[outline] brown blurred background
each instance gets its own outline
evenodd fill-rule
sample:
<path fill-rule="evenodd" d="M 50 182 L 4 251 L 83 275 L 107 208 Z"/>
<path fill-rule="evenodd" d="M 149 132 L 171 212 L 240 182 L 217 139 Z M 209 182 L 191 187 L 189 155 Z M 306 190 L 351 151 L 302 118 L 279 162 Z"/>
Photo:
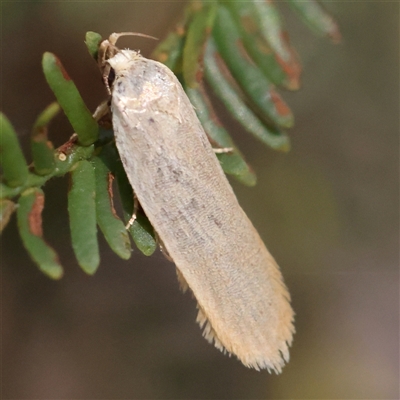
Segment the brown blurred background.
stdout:
<path fill-rule="evenodd" d="M 89 277 L 79 270 L 71 250 L 66 203 L 67 179 L 55 179 L 46 185 L 47 204 L 44 215 L 46 237 L 59 253 L 66 270 L 65 277 L 56 283 L 43 276 L 27 256 L 18 237 L 14 218 L 3 234 L 1 248 L 2 280 L 2 399 L 375 399 L 399 399 L 398 152 L 399 112 L 399 4 L 395 2 L 328 2 L 327 7 L 338 18 L 344 41 L 336 46 L 312 35 L 283 3 L 282 8 L 294 44 L 302 59 L 304 69 L 302 89 L 297 93 L 284 93 L 295 114 L 296 126 L 291 132 L 293 148 L 287 156 L 262 147 L 222 112 L 231 132 L 258 174 L 259 182 L 255 188 L 245 188 L 233 182 L 239 200 L 280 265 L 292 295 L 297 329 L 289 363 L 280 376 L 246 369 L 235 359 L 223 355 L 203 339 L 195 320 L 195 300 L 179 291 L 173 266 L 159 252 L 147 259 L 136 250 L 129 262 L 122 262 L 109 249 L 102 238 L 102 263 L 95 276 Z M 163 38 L 180 15 L 185 3 L 179 2 L 2 2 L 1 108 L 13 123 L 23 144 L 27 147 L 31 126 L 35 118 L 54 98 L 41 72 L 41 59 L 43 51 L 52 51 L 59 56 L 92 111 L 106 96 L 99 74 L 83 43 L 86 30 L 94 30 L 105 36 L 113 32 L 134 30 Z M 51 126 L 51 139 L 59 146 L 73 132 L 64 115 L 59 115 Z M 121 45 L 140 49 L 148 56 L 156 43 L 140 37 L 121 40 Z"/>

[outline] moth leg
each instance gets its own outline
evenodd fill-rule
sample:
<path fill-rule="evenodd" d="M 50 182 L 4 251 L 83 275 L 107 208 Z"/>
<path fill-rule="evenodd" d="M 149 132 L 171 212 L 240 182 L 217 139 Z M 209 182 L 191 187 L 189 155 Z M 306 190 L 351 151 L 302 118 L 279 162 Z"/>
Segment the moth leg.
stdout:
<path fill-rule="evenodd" d="M 119 52 L 119 50 L 115 44 L 119 37 L 118 34 L 114 34 L 110 35 L 109 40 L 104 40 L 100 45 L 98 53 L 98 57 L 97 61 L 99 67 L 102 72 L 102 77 L 103 81 L 108 93 L 111 95 L 111 91 L 109 83 L 109 76 L 112 69 L 110 65 L 106 61 L 111 58 Z"/>
<path fill-rule="evenodd" d="M 139 205 L 139 202 L 135 194 L 134 196 L 134 208 L 133 213 L 130 219 L 126 225 L 125 228 L 128 230 L 133 224 L 137 217 L 137 213 Z"/>
<path fill-rule="evenodd" d="M 169 254 L 163 242 L 157 233 L 158 232 L 155 232 L 156 238 L 157 241 L 161 252 L 168 261 L 174 262 L 172 258 Z"/>
<path fill-rule="evenodd" d="M 102 76 L 104 84 L 106 88 L 109 95 L 111 95 L 111 91 L 109 83 L 109 76 L 111 71 L 111 67 L 110 64 L 106 63 L 103 68 L 103 76 Z"/>
<path fill-rule="evenodd" d="M 212 148 L 215 154 L 228 153 L 230 153 L 234 151 L 235 149 L 232 147 L 219 147 L 220 145 L 217 141 L 212 138 L 206 133 L 208 140 L 212 146 L 216 146 Z"/>
<path fill-rule="evenodd" d="M 234 151 L 234 148 L 230 147 L 225 147 L 227 148 L 213 148 L 214 153 L 217 154 L 230 153 Z"/>
<path fill-rule="evenodd" d="M 110 108 L 108 102 L 108 100 L 105 100 L 98 106 L 93 114 L 93 118 L 97 121 L 98 121 L 102 118 L 110 113 Z"/>
<path fill-rule="evenodd" d="M 111 70 L 111 66 L 107 62 L 107 60 L 115 55 L 119 51 L 112 41 L 108 40 L 104 40 L 100 45 L 97 59 L 98 65 L 102 73 L 102 78 L 106 88 L 109 94 L 111 95 L 111 90 L 109 84 L 109 77 Z"/>

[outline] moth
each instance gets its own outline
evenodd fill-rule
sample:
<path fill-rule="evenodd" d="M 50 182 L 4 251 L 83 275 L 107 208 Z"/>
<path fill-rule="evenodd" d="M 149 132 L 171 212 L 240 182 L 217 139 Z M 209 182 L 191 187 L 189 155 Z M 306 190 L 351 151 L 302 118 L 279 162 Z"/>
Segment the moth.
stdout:
<path fill-rule="evenodd" d="M 119 36 L 132 33 L 112 34 L 100 45 L 99 58 L 105 81 L 111 93 L 111 113 L 116 145 L 129 181 L 140 204 L 176 266 L 178 278 L 183 289 L 190 288 L 198 303 L 197 321 L 203 329 L 203 336 L 220 350 L 234 355 L 247 367 L 272 370 L 278 373 L 289 359 L 289 350 L 294 332 L 294 313 L 290 304 L 290 295 L 284 283 L 279 267 L 241 207 L 223 171 L 193 107 L 174 73 L 163 64 L 143 57 L 136 51 L 118 49 L 115 45 Z"/>

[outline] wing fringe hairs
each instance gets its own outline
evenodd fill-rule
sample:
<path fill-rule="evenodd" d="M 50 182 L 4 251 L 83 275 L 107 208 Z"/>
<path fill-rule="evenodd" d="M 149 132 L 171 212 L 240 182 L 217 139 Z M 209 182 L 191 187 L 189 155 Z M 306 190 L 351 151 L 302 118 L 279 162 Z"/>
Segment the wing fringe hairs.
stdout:
<path fill-rule="evenodd" d="M 218 337 L 218 336 L 207 317 L 205 312 L 197 302 L 198 315 L 197 316 L 196 321 L 203 330 L 202 335 L 210 344 L 214 344 L 214 346 L 224 354 L 227 354 L 229 357 L 233 354 L 245 365 L 258 371 L 261 369 L 266 369 L 270 372 L 273 371 L 278 374 L 282 372 L 282 367 L 289 362 L 290 357 L 289 350 L 293 340 L 293 334 L 295 333 L 294 324 L 291 325 L 291 329 L 288 329 L 283 336 L 291 338 L 289 340 L 285 341 L 279 350 L 280 356 L 270 359 L 268 363 L 263 359 L 250 360 L 246 358 L 239 357 L 236 352 L 227 350 Z M 189 290 L 192 296 L 197 300 L 194 293 L 190 288 L 179 269 L 176 267 L 176 273 L 179 285 L 183 293 Z M 281 285 L 282 290 L 287 301 L 290 302 L 290 295 L 285 284 L 284 284 L 280 278 L 278 281 Z M 292 321 L 294 320 L 294 315 Z"/>

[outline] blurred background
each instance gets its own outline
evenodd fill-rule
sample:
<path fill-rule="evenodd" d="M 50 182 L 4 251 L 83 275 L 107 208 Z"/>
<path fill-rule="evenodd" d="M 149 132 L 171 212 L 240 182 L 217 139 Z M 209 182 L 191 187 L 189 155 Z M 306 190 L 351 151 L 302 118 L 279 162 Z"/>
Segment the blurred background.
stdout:
<path fill-rule="evenodd" d="M 62 281 L 52 281 L 40 273 L 27 255 L 17 234 L 15 216 L 1 238 L 2 304 L 2 399 L 375 399 L 399 399 L 398 149 L 399 117 L 399 4 L 395 2 L 326 2 L 326 6 L 338 20 L 344 40 L 338 46 L 312 35 L 285 4 L 280 4 L 293 43 L 302 60 L 304 69 L 301 91 L 283 94 L 295 113 L 296 125 L 291 131 L 292 151 L 284 155 L 258 145 L 221 109 L 222 117 L 260 179 L 256 188 L 247 188 L 232 182 L 240 202 L 281 267 L 292 296 L 297 328 L 290 361 L 279 376 L 247 369 L 235 359 L 223 355 L 204 340 L 196 323 L 195 300 L 179 291 L 174 266 L 158 252 L 148 259 L 136 250 L 129 261 L 122 261 L 110 251 L 101 236 L 102 262 L 94 277 L 86 276 L 76 264 L 71 248 L 66 207 L 68 178 L 51 180 L 45 187 L 47 202 L 44 214 L 44 234 L 59 253 L 66 272 Z M 97 67 L 84 46 L 85 31 L 93 30 L 107 37 L 111 32 L 137 31 L 163 38 L 182 14 L 184 2 L 37 2 L 2 2 L 1 79 L 1 109 L 14 125 L 25 148 L 29 146 L 29 134 L 35 118 L 54 98 L 41 71 L 42 52 L 51 51 L 58 55 L 92 111 L 106 96 Z M 64 115 L 59 115 L 50 127 L 50 137 L 57 146 L 65 142 L 73 131 Z M 157 43 L 138 37 L 121 39 L 120 45 L 138 49 L 147 57 Z"/>

